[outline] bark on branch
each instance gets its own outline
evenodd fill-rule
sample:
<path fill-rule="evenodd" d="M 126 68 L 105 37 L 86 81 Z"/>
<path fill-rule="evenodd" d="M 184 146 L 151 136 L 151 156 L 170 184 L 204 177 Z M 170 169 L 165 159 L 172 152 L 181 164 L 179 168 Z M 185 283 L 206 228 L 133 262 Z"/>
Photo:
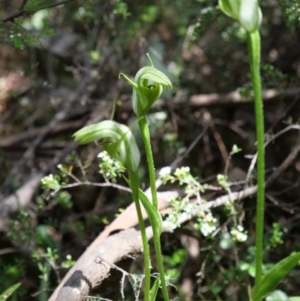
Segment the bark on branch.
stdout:
<path fill-rule="evenodd" d="M 127 230 L 111 236 L 94 248 L 87 252 L 80 258 L 76 264 L 75 269 L 72 269 L 72 273 L 64 283 L 63 287 L 59 291 L 55 300 L 68 301 L 81 301 L 83 297 L 87 296 L 92 289 L 99 286 L 105 278 L 109 277 L 111 266 L 106 262 L 115 263 L 131 255 L 143 252 L 142 251 L 142 243 L 139 231 L 132 229 Z M 52 296 L 49 300 L 54 300 Z M 106 260 L 101 261 L 102 257 Z"/>
<path fill-rule="evenodd" d="M 134 229 L 130 229 L 111 236 L 100 242 L 98 237 L 106 237 L 99 235 L 96 239 L 89 247 L 72 268 L 55 291 L 48 301 L 72 301 L 80 300 L 89 294 L 92 289 L 99 286 L 105 278 L 108 278 L 111 267 L 109 263 L 114 264 L 122 259 L 127 257 L 131 254 L 142 252 L 142 244 L 139 231 Z M 255 194 L 257 190 L 255 186 L 234 192 L 229 195 L 225 195 L 207 203 L 202 205 L 202 210 L 206 208 L 213 208 L 227 204 L 226 203 L 244 199 Z M 291 152 L 277 169 L 271 176 L 266 183 L 267 187 L 273 183 L 275 179 L 287 169 L 292 163 L 300 151 L 300 144 L 298 144 Z M 179 223 L 183 223 L 192 217 L 183 214 L 179 219 Z M 162 231 L 167 232 L 172 231 L 169 227 L 168 223 L 164 222 Z M 152 232 L 151 228 L 147 228 L 147 235 L 148 239 L 152 239 Z M 97 261 L 97 258 L 106 259 L 101 262 Z M 195 216 L 198 212 L 194 211 L 191 216 Z M 131 211 L 135 208 L 129 207 Z M 113 227 L 108 229 L 113 229 Z"/>

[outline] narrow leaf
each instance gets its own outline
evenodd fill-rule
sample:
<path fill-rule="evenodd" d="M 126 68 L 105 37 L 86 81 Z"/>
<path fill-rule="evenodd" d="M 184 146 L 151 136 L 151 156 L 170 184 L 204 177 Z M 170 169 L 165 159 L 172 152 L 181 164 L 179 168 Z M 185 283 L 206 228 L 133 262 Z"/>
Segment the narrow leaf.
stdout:
<path fill-rule="evenodd" d="M 162 219 L 160 214 L 159 211 L 156 210 L 152 203 L 148 198 L 146 194 L 141 190 L 139 190 L 139 197 L 142 204 L 148 216 L 148 218 L 151 224 L 153 231 L 156 231 L 157 234 L 160 235 L 162 231 Z M 131 181 L 124 176 L 123 177 L 129 186 L 131 187 Z"/>
<path fill-rule="evenodd" d="M 139 197 L 146 211 L 153 230 L 154 231 L 156 231 L 158 235 L 160 235 L 162 231 L 162 218 L 160 214 L 153 205 L 151 201 L 150 201 L 145 193 L 141 190 L 139 192 Z"/>
<path fill-rule="evenodd" d="M 150 293 L 150 301 L 155 301 L 156 299 L 157 294 L 159 287 L 160 282 L 160 278 L 158 278 L 160 277 L 156 278 L 155 282 L 152 287 Z"/>
<path fill-rule="evenodd" d="M 298 252 L 284 259 L 279 262 L 265 274 L 262 278 L 260 287 L 258 287 L 254 286 L 252 290 L 252 299 L 253 301 L 257 300 L 261 300 L 263 298 L 267 295 L 273 292 L 279 283 L 287 274 L 293 267 L 297 265 L 300 259 L 300 252 Z"/>
<path fill-rule="evenodd" d="M 2 300 L 0 301 L 5 300 L 14 293 L 14 291 L 18 289 L 21 284 L 22 283 L 17 283 L 13 285 L 7 289 L 0 295 L 0 300 Z"/>

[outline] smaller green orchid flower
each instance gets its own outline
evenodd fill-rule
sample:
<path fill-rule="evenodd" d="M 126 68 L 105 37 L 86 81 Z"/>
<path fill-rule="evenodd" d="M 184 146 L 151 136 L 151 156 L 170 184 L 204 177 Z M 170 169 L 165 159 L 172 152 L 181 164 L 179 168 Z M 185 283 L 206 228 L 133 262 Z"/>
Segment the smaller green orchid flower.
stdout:
<path fill-rule="evenodd" d="M 249 32 L 252 32 L 258 29 L 261 23 L 262 19 L 262 13 L 257 0 L 219 0 L 219 6 L 223 13 L 232 18 L 238 21 L 245 30 Z"/>
<path fill-rule="evenodd" d="M 106 120 L 101 122 L 87 126 L 74 133 L 75 141 L 81 144 L 86 144 L 96 140 L 102 139 L 102 144 L 104 149 L 110 156 L 112 158 L 120 162 L 127 170 L 135 172 L 138 168 L 140 161 L 140 153 L 133 135 L 131 131 L 127 126 L 123 125 L 111 120 Z"/>
<path fill-rule="evenodd" d="M 138 117 L 144 116 L 148 111 L 152 105 L 156 102 L 163 92 L 163 88 L 172 88 L 172 84 L 168 77 L 163 73 L 157 69 L 153 65 L 141 68 L 137 73 L 133 81 L 124 74 L 122 73 L 119 75 L 124 77 L 127 81 L 133 88 L 133 94 L 132 98 L 133 104 L 133 109 L 135 113 Z"/>

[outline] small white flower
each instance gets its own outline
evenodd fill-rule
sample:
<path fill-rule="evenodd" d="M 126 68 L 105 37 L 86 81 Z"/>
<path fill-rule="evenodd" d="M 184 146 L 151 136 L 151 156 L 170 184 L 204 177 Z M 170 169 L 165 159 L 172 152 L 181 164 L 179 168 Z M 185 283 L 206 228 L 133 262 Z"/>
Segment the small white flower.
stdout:
<path fill-rule="evenodd" d="M 185 220 L 191 219 L 190 218 L 190 214 L 186 213 L 188 212 L 183 212 L 182 214 L 181 212 L 180 219 Z"/>
<path fill-rule="evenodd" d="M 205 218 L 207 222 L 212 222 L 213 220 L 213 216 L 209 213 L 208 213 Z"/>
<path fill-rule="evenodd" d="M 163 178 L 164 177 L 169 176 L 171 173 L 171 167 L 167 166 L 168 167 L 163 167 L 159 172 L 159 176 Z"/>
<path fill-rule="evenodd" d="M 107 152 L 105 151 L 100 152 L 97 156 L 98 158 L 102 158 L 106 156 L 107 154 Z"/>
<path fill-rule="evenodd" d="M 246 241 L 247 237 L 248 236 L 244 233 L 240 232 L 236 234 L 236 240 L 240 242 L 242 242 Z"/>
<path fill-rule="evenodd" d="M 201 226 L 201 231 L 204 236 L 208 236 L 210 234 L 214 231 L 216 230 L 216 226 L 215 225 L 211 225 L 208 223 L 203 223 Z"/>
<path fill-rule="evenodd" d="M 46 181 L 45 182 L 49 181 L 53 181 L 54 179 L 54 178 L 53 174 L 49 174 L 49 175 L 44 177 L 42 180 Z"/>
<path fill-rule="evenodd" d="M 247 233 L 241 225 L 240 225 L 238 226 L 237 227 L 237 228 L 232 229 L 230 233 L 231 233 L 231 234 L 237 241 L 242 242 L 246 241 L 247 237 Z"/>
<path fill-rule="evenodd" d="M 165 220 L 163 223 L 164 228 L 166 231 L 173 232 L 173 229 L 174 231 L 177 227 L 176 224 L 175 224 L 168 220 Z"/>
<path fill-rule="evenodd" d="M 240 225 L 238 225 L 237 228 L 238 231 L 243 232 L 244 230 L 244 228 Z"/>

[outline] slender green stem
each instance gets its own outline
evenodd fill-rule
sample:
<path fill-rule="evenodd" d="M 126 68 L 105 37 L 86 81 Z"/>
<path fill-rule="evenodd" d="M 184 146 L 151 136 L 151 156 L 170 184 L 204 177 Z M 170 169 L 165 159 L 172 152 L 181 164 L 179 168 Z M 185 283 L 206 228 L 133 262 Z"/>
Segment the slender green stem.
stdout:
<path fill-rule="evenodd" d="M 138 122 L 143 139 L 145 147 L 147 159 L 149 176 L 152 199 L 153 205 L 158 211 L 158 204 L 156 188 L 156 182 L 155 171 L 154 162 L 153 158 L 151 145 L 150 134 L 146 116 L 141 116 L 143 117 L 140 117 Z"/>
<path fill-rule="evenodd" d="M 165 278 L 165 274 L 163 262 L 163 258 L 161 250 L 160 235 L 156 234 L 154 230 L 153 232 L 153 238 L 156 256 L 157 263 L 160 276 L 161 285 L 162 289 L 163 296 L 165 301 L 169 301 L 169 297 L 166 280 Z"/>
<path fill-rule="evenodd" d="M 144 301 L 149 301 L 150 299 L 150 279 L 151 273 L 150 268 L 151 264 L 150 259 L 150 255 L 149 246 L 146 234 L 144 221 L 142 215 L 140 203 L 139 198 L 139 178 L 137 173 L 135 172 L 131 172 L 130 170 L 129 174 L 131 186 L 133 197 L 135 204 L 138 217 L 140 231 L 141 231 L 144 255 L 144 272 L 145 276 L 144 281 Z"/>
<path fill-rule="evenodd" d="M 256 130 L 258 158 L 257 167 L 257 181 L 258 185 L 257 196 L 256 228 L 256 268 L 255 283 L 257 288 L 261 286 L 263 258 L 263 241 L 264 219 L 265 183 L 265 166 L 264 143 L 264 124 L 263 105 L 261 88 L 260 67 L 260 35 L 257 29 L 255 32 L 248 33 L 248 49 L 250 57 L 251 73 L 252 82 L 254 91 L 255 101 Z"/>
<path fill-rule="evenodd" d="M 140 129 L 143 139 L 145 147 L 148 165 L 148 169 L 149 175 L 153 206 L 158 212 L 158 204 L 156 186 L 156 182 L 154 162 L 153 157 L 150 138 L 150 134 L 146 116 L 142 116 L 139 120 L 139 125 Z M 153 231 L 153 237 L 156 256 L 158 268 L 160 276 L 161 285 L 164 299 L 165 301 L 169 301 L 169 298 L 167 286 L 165 278 L 165 275 L 163 263 L 163 259 L 161 251 L 160 237 L 160 233 L 154 229 L 155 225 L 152 225 Z"/>

